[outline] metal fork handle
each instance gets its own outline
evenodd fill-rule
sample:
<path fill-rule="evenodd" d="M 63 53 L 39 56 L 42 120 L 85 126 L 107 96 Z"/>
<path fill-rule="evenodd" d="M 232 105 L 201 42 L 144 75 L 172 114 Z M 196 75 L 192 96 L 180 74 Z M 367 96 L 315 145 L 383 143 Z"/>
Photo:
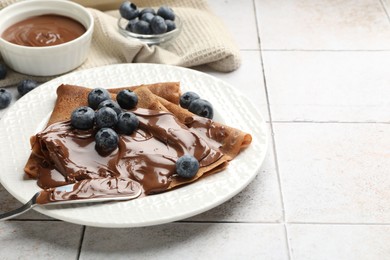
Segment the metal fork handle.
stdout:
<path fill-rule="evenodd" d="M 32 208 L 36 205 L 36 200 L 39 194 L 39 192 L 38 192 L 25 204 L 22 206 L 14 210 L 4 213 L 0 214 L 0 221 L 6 220 L 8 219 L 13 218 L 26 212 Z"/>

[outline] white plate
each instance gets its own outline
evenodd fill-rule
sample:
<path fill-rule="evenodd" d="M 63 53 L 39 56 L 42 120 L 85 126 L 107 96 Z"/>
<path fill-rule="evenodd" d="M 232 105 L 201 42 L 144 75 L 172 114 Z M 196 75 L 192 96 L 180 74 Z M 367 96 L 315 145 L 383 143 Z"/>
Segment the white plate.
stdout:
<path fill-rule="evenodd" d="M 251 102 L 238 91 L 228 84 L 207 74 L 184 68 L 164 65 L 148 64 L 122 64 L 102 67 L 76 72 L 59 77 L 40 86 L 23 97 L 11 107 L 0 121 L 0 180 L 3 186 L 17 199 L 23 203 L 27 202 L 39 188 L 36 184 L 36 180 L 26 179 L 23 172 L 23 168 L 30 154 L 29 138 L 38 131 L 52 110 L 56 97 L 56 88 L 62 83 L 78 85 L 89 87 L 105 87 L 109 88 L 167 81 L 180 81 L 183 91 L 191 90 L 197 92 L 202 97 L 210 101 L 219 115 L 227 125 L 234 126 L 250 133 L 253 138 L 253 143 L 235 159 L 230 164 L 226 170 L 181 188 L 158 195 L 149 196 L 131 201 L 88 205 L 77 204 L 64 206 L 38 207 L 33 209 L 48 216 L 65 221 L 89 226 L 108 227 L 130 227 L 154 225 L 184 219 L 208 210 L 226 201 L 244 189 L 255 177 L 264 159 L 268 144 L 268 140 L 265 122 L 261 115 Z"/>

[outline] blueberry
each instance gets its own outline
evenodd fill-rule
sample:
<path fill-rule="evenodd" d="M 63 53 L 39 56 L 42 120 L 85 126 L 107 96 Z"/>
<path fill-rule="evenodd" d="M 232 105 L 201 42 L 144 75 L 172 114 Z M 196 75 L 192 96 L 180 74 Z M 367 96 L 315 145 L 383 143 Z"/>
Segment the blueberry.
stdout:
<path fill-rule="evenodd" d="M 154 14 L 150 13 L 144 13 L 141 17 L 140 15 L 140 20 L 142 20 L 148 22 L 150 24 L 153 19 L 155 16 Z"/>
<path fill-rule="evenodd" d="M 174 21 L 170 20 L 165 20 L 165 22 L 167 26 L 167 32 L 171 31 L 175 29 L 176 29 L 176 23 Z"/>
<path fill-rule="evenodd" d="M 174 12 L 170 7 L 166 6 L 161 6 L 157 11 L 157 15 L 158 15 L 167 20 L 171 20 L 174 21 L 175 19 L 175 14 Z"/>
<path fill-rule="evenodd" d="M 112 152 L 113 151 L 118 147 L 119 139 L 118 135 L 113 129 L 109 128 L 102 128 L 96 133 L 95 138 L 96 145 L 95 143 L 95 148 L 99 153 L 103 153 L 103 154 Z"/>
<path fill-rule="evenodd" d="M 0 80 L 5 78 L 7 74 L 7 69 L 4 64 L 0 64 Z"/>
<path fill-rule="evenodd" d="M 141 16 L 146 13 L 150 13 L 154 15 L 156 15 L 156 13 L 154 9 L 152 8 L 146 8 L 142 9 L 139 13 L 139 17 L 143 17 Z"/>
<path fill-rule="evenodd" d="M 191 102 L 188 108 L 189 111 L 199 116 L 205 117 L 211 119 L 213 118 L 213 108 L 211 104 L 211 103 L 206 100 L 202 99 L 196 99 Z"/>
<path fill-rule="evenodd" d="M 38 83 L 36 81 L 28 79 L 26 79 L 21 81 L 20 81 L 17 86 L 18 93 L 22 96 L 26 94 L 37 87 L 38 85 Z"/>
<path fill-rule="evenodd" d="M 139 124 L 139 120 L 135 114 L 130 112 L 122 112 L 118 117 L 118 122 L 116 126 L 119 133 L 130 135 L 131 134 L 137 129 Z"/>
<path fill-rule="evenodd" d="M 0 109 L 2 109 L 8 107 L 12 99 L 11 91 L 10 93 L 8 90 L 1 88 L 0 91 Z"/>
<path fill-rule="evenodd" d="M 187 154 L 182 156 L 176 161 L 176 171 L 179 176 L 185 178 L 192 178 L 195 176 L 199 169 L 199 164 L 198 160 L 194 157 L 190 155 Z"/>
<path fill-rule="evenodd" d="M 111 99 L 110 99 L 102 101 L 98 106 L 98 110 L 99 109 L 103 107 L 107 107 L 111 108 L 119 115 L 122 111 L 122 110 L 118 103 Z"/>
<path fill-rule="evenodd" d="M 111 98 L 109 93 L 106 89 L 100 88 L 94 88 L 96 89 L 91 90 L 88 95 L 88 105 L 93 109 L 97 109 L 98 106 L 102 101 L 107 100 Z"/>
<path fill-rule="evenodd" d="M 161 34 L 166 32 L 167 30 L 167 26 L 164 19 L 160 16 L 156 15 L 152 20 L 150 24 L 151 28 L 153 33 L 157 34 Z"/>
<path fill-rule="evenodd" d="M 128 31 L 133 32 L 135 31 L 135 24 L 140 20 L 137 18 L 130 20 L 127 24 L 125 29 Z"/>
<path fill-rule="evenodd" d="M 95 113 L 93 109 L 87 106 L 77 107 L 72 113 L 71 116 L 71 124 L 74 128 L 78 129 L 83 130 L 91 129 L 93 127 L 95 119 Z"/>
<path fill-rule="evenodd" d="M 116 99 L 121 108 L 126 109 L 131 109 L 135 108 L 138 103 L 138 98 L 137 94 L 130 90 L 126 89 L 125 90 L 121 90 L 117 95 Z"/>
<path fill-rule="evenodd" d="M 180 106 L 187 109 L 192 101 L 196 99 L 199 99 L 200 97 L 197 93 L 189 91 L 187 92 L 186 92 L 180 96 Z"/>
<path fill-rule="evenodd" d="M 114 127 L 118 121 L 118 117 L 117 114 L 114 109 L 113 109 L 109 107 L 103 107 L 96 111 L 96 117 L 95 122 L 96 120 L 96 126 L 99 128 Z"/>
<path fill-rule="evenodd" d="M 151 34 L 152 32 L 151 28 L 149 23 L 143 20 L 140 20 L 134 24 L 134 28 L 133 31 L 134 33 L 143 34 Z"/>
<path fill-rule="evenodd" d="M 136 5 L 135 4 L 128 1 L 125 1 L 120 5 L 119 10 L 120 14 L 124 19 L 131 20 L 137 17 L 138 17 L 139 13 L 139 10 L 138 10 Z"/>

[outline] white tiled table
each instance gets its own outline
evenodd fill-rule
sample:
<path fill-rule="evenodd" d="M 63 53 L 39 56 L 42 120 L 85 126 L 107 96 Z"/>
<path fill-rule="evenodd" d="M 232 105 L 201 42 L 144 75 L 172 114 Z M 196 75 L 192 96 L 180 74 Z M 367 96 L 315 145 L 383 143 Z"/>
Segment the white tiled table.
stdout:
<path fill-rule="evenodd" d="M 0 259 L 27 259 L 30 255 L 37 259 L 335 259 L 390 259 L 390 0 L 347 0 L 343 1 L 277 0 L 210 0 L 210 5 L 231 30 L 242 51 L 243 65 L 233 73 L 217 73 L 205 68 L 196 68 L 226 81 L 239 89 L 256 104 L 268 122 L 271 139 L 268 155 L 256 179 L 241 193 L 221 206 L 189 219 L 159 226 L 128 229 L 108 229 L 79 226 L 54 220 L 34 212 L 30 212 L 15 219 L 0 223 Z M 21 205 L 0 186 L 0 210 L 6 211 Z"/>

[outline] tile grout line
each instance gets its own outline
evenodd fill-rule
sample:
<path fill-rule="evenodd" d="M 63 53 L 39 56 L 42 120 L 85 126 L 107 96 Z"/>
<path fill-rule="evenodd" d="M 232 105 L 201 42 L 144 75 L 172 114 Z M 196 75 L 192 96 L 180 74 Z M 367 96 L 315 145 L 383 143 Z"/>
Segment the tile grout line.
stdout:
<path fill-rule="evenodd" d="M 342 223 L 344 222 L 313 222 L 307 221 L 303 222 L 297 221 L 291 221 L 293 222 L 289 222 L 289 224 L 298 225 L 325 225 L 344 226 L 390 226 L 390 223 L 381 223 L 369 222 L 365 223 L 353 222 L 347 223 L 349 222 Z"/>
<path fill-rule="evenodd" d="M 205 221 L 199 220 L 183 220 L 179 221 L 176 221 L 171 223 L 184 224 L 237 224 L 250 225 L 254 224 L 271 225 L 278 225 L 283 224 L 283 222 L 263 221 L 221 221 L 203 220 Z M 299 225 L 326 225 L 343 226 L 341 225 L 348 226 L 390 226 L 389 222 L 382 223 L 368 222 L 364 223 L 354 222 L 347 223 L 349 222 L 320 222 L 300 221 L 293 221 L 289 222 L 286 222 L 286 224 Z"/>
<path fill-rule="evenodd" d="M 86 227 L 84 224 L 82 228 L 82 233 L 80 239 L 78 250 L 76 259 L 79 260 L 81 255 L 82 247 L 85 235 Z"/>
<path fill-rule="evenodd" d="M 265 70 L 264 66 L 262 53 L 260 49 L 260 57 L 263 75 L 263 79 L 266 97 L 267 103 L 268 112 L 270 128 L 271 133 L 270 134 L 271 142 L 270 147 L 271 145 L 273 149 L 273 153 L 275 164 L 275 168 L 277 175 L 278 184 L 280 197 L 281 198 L 282 212 L 282 220 L 281 224 L 283 224 L 285 233 L 285 240 L 287 248 L 288 256 L 289 259 L 292 259 L 291 255 L 291 251 L 290 244 L 288 238 L 288 233 L 285 212 L 285 207 L 284 196 L 283 196 L 281 180 L 278 162 L 278 159 L 276 149 L 276 145 L 274 131 L 273 122 L 272 120 L 270 104 L 268 90 L 266 82 Z"/>
<path fill-rule="evenodd" d="M 29 222 L 27 221 L 34 222 L 44 221 L 47 222 L 62 222 L 62 220 L 56 219 L 36 219 L 20 218 L 16 218 L 12 219 L 9 219 L 5 221 L 14 222 L 22 222 L 24 221 Z"/>
<path fill-rule="evenodd" d="M 278 162 L 276 150 L 276 145 L 275 141 L 273 124 L 272 119 L 271 112 L 269 95 L 267 85 L 265 70 L 263 59 L 263 56 L 261 44 L 260 30 L 259 17 L 257 16 L 256 5 L 255 0 L 252 0 L 252 5 L 255 18 L 255 22 L 257 33 L 258 43 L 259 47 L 260 61 L 263 78 L 264 89 L 267 103 L 268 112 L 270 128 L 271 133 L 270 134 L 271 142 L 270 147 L 272 144 L 275 167 L 275 171 L 276 169 L 280 197 L 281 201 L 282 211 L 282 219 L 281 224 L 283 224 L 285 237 L 285 243 L 287 251 L 287 255 L 288 259 L 292 260 L 292 256 L 291 247 L 289 241 L 288 229 L 287 228 L 285 212 L 285 206 L 283 194 L 282 190 L 281 179 L 280 175 Z"/>
<path fill-rule="evenodd" d="M 171 224 L 173 223 L 182 224 L 255 224 L 274 225 L 278 225 L 283 224 L 283 222 L 275 221 L 232 221 L 210 220 L 180 220 L 169 223 Z M 301 225 L 334 225 L 357 226 L 390 226 L 390 222 L 385 222 L 381 223 L 375 222 L 330 222 L 300 221 L 291 221 L 289 222 L 285 222 L 286 224 Z M 54 220 L 32 219 L 10 219 L 3 222 L 3 223 L 8 222 L 60 222 L 69 224 L 70 223 L 60 220 Z M 82 230 L 82 235 L 80 238 L 80 242 L 79 249 L 81 249 L 83 241 L 84 241 L 85 233 L 87 227 L 83 225 Z"/>

